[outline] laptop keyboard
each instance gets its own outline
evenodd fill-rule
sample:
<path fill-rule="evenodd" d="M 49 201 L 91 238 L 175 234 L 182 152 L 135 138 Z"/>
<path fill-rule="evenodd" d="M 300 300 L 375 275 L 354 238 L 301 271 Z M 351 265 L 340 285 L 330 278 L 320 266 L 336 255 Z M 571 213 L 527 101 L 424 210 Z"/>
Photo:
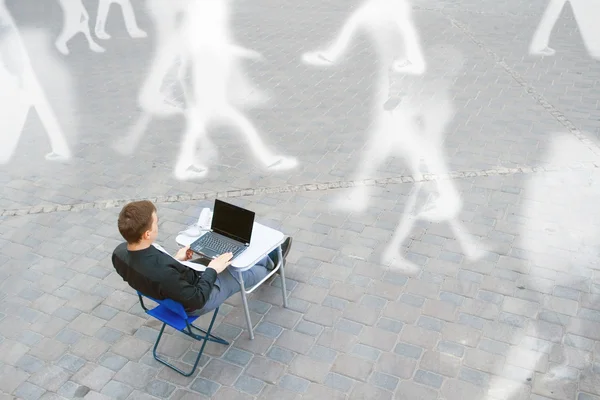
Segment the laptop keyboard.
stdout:
<path fill-rule="evenodd" d="M 219 254 L 230 252 L 234 253 L 234 254 L 240 250 L 241 246 L 230 242 L 229 241 L 221 240 L 218 236 L 209 234 L 204 234 L 200 239 L 193 243 L 192 250 L 197 251 L 203 248 L 208 248 Z"/>

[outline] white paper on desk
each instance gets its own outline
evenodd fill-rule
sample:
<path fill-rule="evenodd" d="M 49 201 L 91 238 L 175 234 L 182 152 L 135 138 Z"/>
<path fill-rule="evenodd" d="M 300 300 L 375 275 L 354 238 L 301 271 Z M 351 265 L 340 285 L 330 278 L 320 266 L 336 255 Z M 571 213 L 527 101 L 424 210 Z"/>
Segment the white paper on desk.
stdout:
<path fill-rule="evenodd" d="M 184 265 L 194 270 L 201 272 L 205 270 L 206 266 L 188 261 L 180 261 L 176 259 L 171 255 L 161 246 L 159 244 L 153 243 L 152 245 L 159 250 L 164 253 L 168 255 L 175 260 Z"/>

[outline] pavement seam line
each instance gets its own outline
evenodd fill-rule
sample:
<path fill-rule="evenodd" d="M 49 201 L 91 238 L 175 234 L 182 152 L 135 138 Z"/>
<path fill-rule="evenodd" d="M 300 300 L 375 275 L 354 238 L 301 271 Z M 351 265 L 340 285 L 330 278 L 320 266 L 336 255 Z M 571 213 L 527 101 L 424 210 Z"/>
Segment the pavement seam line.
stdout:
<path fill-rule="evenodd" d="M 436 8 L 434 7 L 412 6 L 413 10 L 422 11 L 434 12 L 438 12 L 443 14 L 454 11 L 461 13 L 472 14 L 484 16 L 497 16 L 504 17 L 502 16 L 517 17 L 534 17 L 539 18 L 540 14 L 528 13 L 517 13 L 504 11 L 500 12 L 482 11 L 471 10 L 465 9 L 459 9 L 448 7 L 440 7 Z"/>
<path fill-rule="evenodd" d="M 402 176 L 383 178 L 368 179 L 357 181 L 339 181 L 270 187 L 261 187 L 254 189 L 236 189 L 221 191 L 213 191 L 194 194 L 181 194 L 177 195 L 105 200 L 100 200 L 93 202 L 70 204 L 38 205 L 20 209 L 6 209 L 0 210 L 0 216 L 8 217 L 71 211 L 75 212 L 87 209 L 106 209 L 120 207 L 131 201 L 142 200 L 149 200 L 157 204 L 173 203 L 189 201 L 204 200 L 214 198 L 231 198 L 246 197 L 267 194 L 324 191 L 361 186 L 384 186 L 392 184 L 398 184 L 422 182 L 430 182 L 451 179 L 462 179 L 521 174 L 532 174 L 548 172 L 587 170 L 592 170 L 600 168 L 600 161 L 596 162 L 577 162 L 567 166 L 554 166 L 550 165 L 535 167 L 516 167 L 510 168 L 500 167 L 484 170 L 457 171 L 446 174 L 424 174 L 418 178 L 414 176 Z"/>
<path fill-rule="evenodd" d="M 462 31 L 473 42 L 481 49 L 494 59 L 496 65 L 503 69 L 539 104 L 556 120 L 562 125 L 574 136 L 588 148 L 594 155 L 600 155 L 600 148 L 595 142 L 591 140 L 585 135 L 557 108 L 548 101 L 516 71 L 512 68 L 495 52 L 488 47 L 473 34 L 467 26 L 442 10 L 439 12 L 451 21 L 451 23 Z"/>

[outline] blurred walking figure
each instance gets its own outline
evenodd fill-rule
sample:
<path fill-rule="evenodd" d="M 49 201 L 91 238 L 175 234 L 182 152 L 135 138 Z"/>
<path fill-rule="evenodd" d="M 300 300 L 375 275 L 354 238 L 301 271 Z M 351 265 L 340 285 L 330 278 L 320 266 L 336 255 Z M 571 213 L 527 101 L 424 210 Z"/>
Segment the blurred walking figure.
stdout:
<path fill-rule="evenodd" d="M 131 2 L 131 0 L 99 0 L 98 12 L 95 27 L 95 33 L 98 38 L 103 39 L 110 39 L 111 37 L 105 30 L 109 11 L 112 4 L 116 4 L 120 6 L 125 23 L 127 31 L 132 38 L 147 38 L 147 33 L 139 28 Z"/>
<path fill-rule="evenodd" d="M 285 170 L 296 167 L 297 161 L 293 158 L 274 154 L 266 145 L 251 122 L 240 110 L 248 103 L 234 91 L 240 82 L 245 83 L 244 79 L 240 80 L 241 73 L 240 58 L 258 60 L 263 58 L 257 52 L 237 46 L 234 42 L 230 30 L 230 14 L 228 1 L 197 0 L 186 3 L 180 26 L 171 12 L 160 25 L 162 32 L 171 36 L 159 40 L 155 59 L 148 76 L 141 89 L 139 102 L 144 114 L 121 143 L 121 153 L 130 153 L 142 137 L 152 116 L 170 116 L 182 113 L 186 119 L 186 126 L 175 170 L 175 177 L 183 180 L 204 177 L 208 171 L 206 159 L 216 157 L 216 149 L 207 136 L 208 126 L 216 122 L 233 124 L 247 139 L 250 149 L 263 165 L 272 170 Z M 179 86 L 183 95 L 182 102 L 168 98 L 175 86 Z M 153 0 L 150 6 L 165 6 L 158 0 Z M 156 11 L 155 18 L 160 16 Z"/>
<path fill-rule="evenodd" d="M 404 112 L 390 112 L 390 84 L 395 76 L 418 76 L 424 73 L 427 68 L 421 46 L 419 36 L 413 21 L 411 6 L 407 0 L 368 0 L 352 13 L 331 45 L 322 50 L 305 53 L 302 57 L 304 63 L 316 66 L 331 66 L 337 64 L 347 51 L 359 30 L 365 30 L 371 37 L 378 54 L 376 80 L 372 85 L 375 89 L 373 116 L 367 147 L 359 164 L 356 180 L 362 180 L 369 177 L 397 146 L 396 142 L 412 137 L 407 133 L 401 133 L 398 123 L 408 129 L 412 129 L 413 123 L 406 124 L 407 119 Z M 340 206 L 353 211 L 365 210 L 368 199 L 367 187 L 356 187 L 349 199 L 341 200 Z"/>
<path fill-rule="evenodd" d="M 52 152 L 46 155 L 47 160 L 65 161 L 71 157 L 71 152 L 56 116 L 50 105 L 45 93 L 34 72 L 27 52 L 18 30 L 10 13 L 6 7 L 4 0 L 0 0 L 0 126 L 2 130 L 0 137 L 0 164 L 7 164 L 12 157 L 20 139 L 30 108 L 35 109 L 48 135 Z M 54 64 L 48 63 L 47 68 L 52 68 Z"/>
<path fill-rule="evenodd" d="M 67 44 L 73 37 L 79 33 L 83 34 L 87 40 L 90 50 L 99 53 L 105 52 L 104 48 L 95 42 L 90 32 L 89 21 L 89 15 L 83 4 L 82 0 L 58 0 L 63 10 L 63 28 L 55 43 L 56 47 L 62 54 L 67 55 L 70 53 Z"/>
<path fill-rule="evenodd" d="M 542 174 L 529 175 L 520 201 L 506 215 L 518 215 L 522 220 L 521 229 L 512 246 L 521 252 L 522 263 L 510 267 L 520 276 L 515 285 L 528 294 L 527 300 L 533 301 L 532 293 L 541 300 L 537 304 L 536 317 L 529 321 L 528 330 L 516 329 L 504 341 L 514 344 L 504 355 L 506 359 L 489 382 L 487 394 L 480 400 L 513 399 L 522 398 L 522 387 L 533 384 L 544 397 L 553 392 L 560 398 L 567 398 L 568 387 L 576 387 L 578 381 L 582 392 L 597 386 L 598 369 L 594 359 L 598 354 L 591 351 L 594 341 L 581 336 L 597 337 L 597 330 L 586 326 L 586 317 L 593 313 L 587 310 L 598 308 L 598 293 L 594 288 L 593 277 L 598 269 L 598 248 L 600 233 L 600 210 L 598 206 L 600 199 L 600 175 L 597 170 L 558 169 Z M 597 156 L 583 146 L 580 141 L 569 132 L 552 132 L 546 155 L 540 164 L 561 167 L 570 166 L 577 160 L 598 160 Z M 564 293 L 577 293 L 580 301 L 561 299 L 557 293 L 560 289 Z M 516 367 L 521 371 L 511 385 L 499 376 L 512 376 Z M 590 349 L 585 348 L 572 338 L 591 341 Z M 548 353 L 552 359 L 548 364 Z M 586 136 L 594 133 L 585 132 Z"/>
<path fill-rule="evenodd" d="M 553 48 L 549 47 L 550 37 L 553 29 L 561 14 L 566 3 L 570 2 L 581 35 L 586 49 L 591 57 L 600 61 L 600 1 L 596 0 L 550 0 L 530 44 L 529 51 L 530 55 L 553 56 L 556 52 Z"/>

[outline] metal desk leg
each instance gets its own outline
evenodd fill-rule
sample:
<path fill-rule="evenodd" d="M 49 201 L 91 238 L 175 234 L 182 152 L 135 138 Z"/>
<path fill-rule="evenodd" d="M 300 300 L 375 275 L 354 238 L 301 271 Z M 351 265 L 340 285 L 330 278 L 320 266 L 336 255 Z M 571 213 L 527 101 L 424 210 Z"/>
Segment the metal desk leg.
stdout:
<path fill-rule="evenodd" d="M 248 304 L 246 291 L 245 286 L 243 279 L 242 272 L 238 270 L 238 274 L 241 291 L 242 301 L 244 309 L 247 324 L 249 332 L 250 338 L 252 341 L 254 338 L 253 329 Z"/>
<path fill-rule="evenodd" d="M 278 254 L 278 259 L 280 264 L 280 273 L 282 285 L 283 305 L 286 309 L 288 307 L 287 298 L 286 282 L 285 275 L 283 258 L 281 246 L 279 246 L 277 250 Z"/>

